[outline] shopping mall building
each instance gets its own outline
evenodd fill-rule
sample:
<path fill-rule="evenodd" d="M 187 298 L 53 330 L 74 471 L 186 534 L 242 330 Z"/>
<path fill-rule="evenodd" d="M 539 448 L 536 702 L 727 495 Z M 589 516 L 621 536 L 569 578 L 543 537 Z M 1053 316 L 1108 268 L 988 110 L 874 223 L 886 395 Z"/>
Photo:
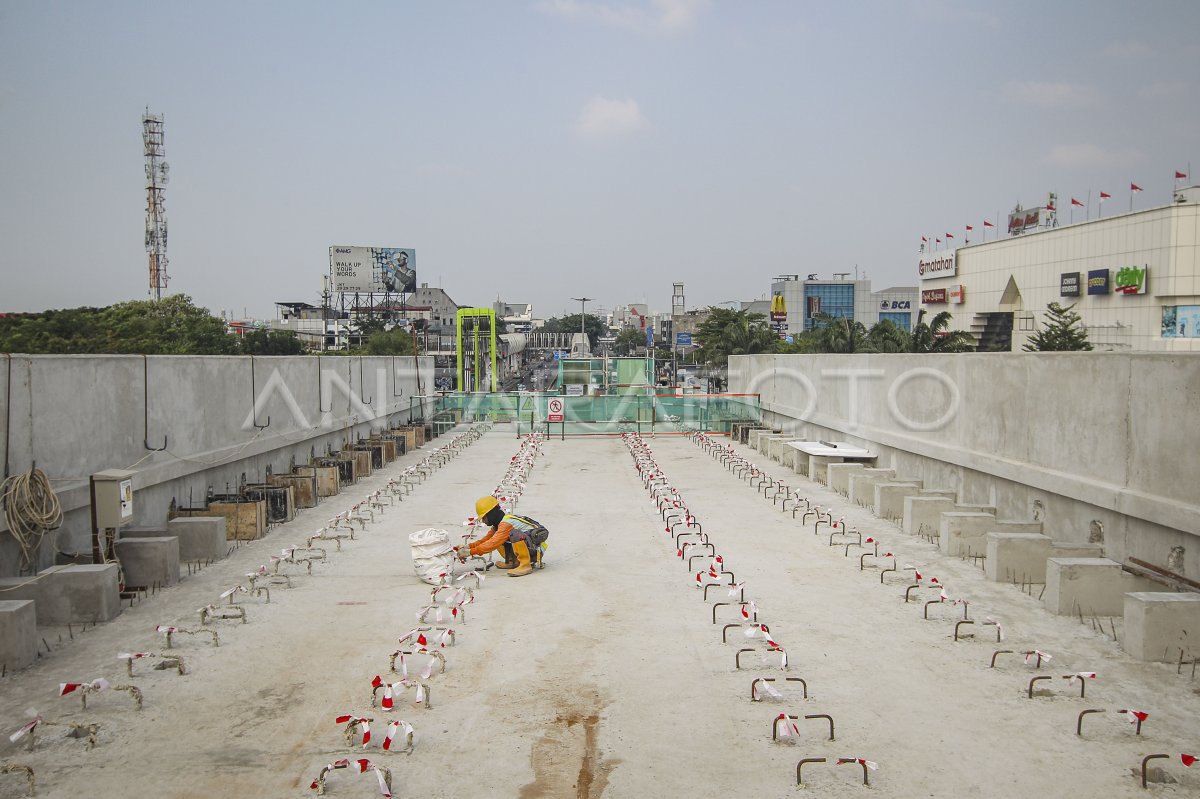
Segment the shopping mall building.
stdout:
<path fill-rule="evenodd" d="M 1048 303 L 1074 306 L 1096 350 L 1176 352 L 1200 352 L 1200 186 L 1177 191 L 1173 204 L 1060 226 L 1053 206 L 1015 211 L 1009 218 L 1009 235 L 988 242 L 925 253 L 919 258 L 920 306 L 928 317 L 947 309 L 954 315 L 950 327 L 974 333 L 981 351 L 1018 351 L 1046 320 Z"/>

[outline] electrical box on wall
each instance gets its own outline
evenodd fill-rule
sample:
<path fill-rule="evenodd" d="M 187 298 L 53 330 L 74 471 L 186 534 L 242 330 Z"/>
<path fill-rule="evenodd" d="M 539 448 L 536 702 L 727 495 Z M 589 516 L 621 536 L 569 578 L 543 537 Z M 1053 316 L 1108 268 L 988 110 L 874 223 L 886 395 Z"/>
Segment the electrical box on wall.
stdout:
<path fill-rule="evenodd" d="M 118 528 L 132 521 L 134 513 L 132 480 L 135 472 L 115 469 L 98 472 L 91 476 L 96 525 L 98 529 Z"/>

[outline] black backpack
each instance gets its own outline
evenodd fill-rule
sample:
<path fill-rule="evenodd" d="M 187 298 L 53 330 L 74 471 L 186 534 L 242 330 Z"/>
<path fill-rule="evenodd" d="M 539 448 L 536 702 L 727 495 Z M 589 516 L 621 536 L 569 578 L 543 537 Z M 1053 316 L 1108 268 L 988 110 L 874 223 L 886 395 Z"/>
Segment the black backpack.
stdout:
<path fill-rule="evenodd" d="M 530 517 L 516 514 L 508 514 L 515 518 L 529 525 L 533 528 L 528 534 L 534 546 L 539 547 L 548 539 L 549 532 L 547 528 L 535 520 Z"/>

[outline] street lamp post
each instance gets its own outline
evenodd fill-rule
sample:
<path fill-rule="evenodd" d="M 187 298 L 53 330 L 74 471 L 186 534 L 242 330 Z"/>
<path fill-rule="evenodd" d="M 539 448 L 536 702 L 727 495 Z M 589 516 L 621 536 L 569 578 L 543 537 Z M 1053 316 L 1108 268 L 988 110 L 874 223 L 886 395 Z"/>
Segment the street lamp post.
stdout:
<path fill-rule="evenodd" d="M 581 333 L 586 335 L 585 322 L 585 316 L 586 302 L 593 300 L 595 298 L 580 297 L 582 298 L 571 298 L 572 300 L 581 302 Z"/>

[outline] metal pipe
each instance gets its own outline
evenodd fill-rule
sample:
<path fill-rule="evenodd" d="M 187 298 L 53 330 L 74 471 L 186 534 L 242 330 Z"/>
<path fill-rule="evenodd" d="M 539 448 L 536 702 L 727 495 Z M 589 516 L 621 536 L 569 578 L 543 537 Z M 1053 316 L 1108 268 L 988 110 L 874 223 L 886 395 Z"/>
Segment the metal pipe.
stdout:
<path fill-rule="evenodd" d="M 155 448 L 150 445 L 148 435 L 149 416 L 148 371 L 148 357 L 143 354 L 144 376 L 143 382 L 144 386 L 144 448 L 149 451 L 153 452 L 166 451 L 168 444 L 168 437 L 164 434 L 164 442 L 162 447 Z M 10 372 L 11 370 L 11 361 L 10 363 Z"/>
<path fill-rule="evenodd" d="M 829 727 L 829 741 L 835 741 L 834 732 L 834 720 L 829 714 L 811 714 L 809 715 L 805 715 L 805 720 L 819 719 L 823 719 L 827 720 Z"/>
<path fill-rule="evenodd" d="M 1143 719 L 1140 717 L 1135 716 L 1135 720 L 1136 724 L 1135 734 L 1140 736 Z M 1123 709 L 1121 709 L 1116 712 L 1121 713 L 1131 713 L 1134 711 Z"/>
<path fill-rule="evenodd" d="M 1028 698 L 1032 699 L 1033 697 L 1034 686 L 1036 682 L 1043 680 L 1049 680 L 1053 678 L 1048 675 L 1043 675 L 1041 676 L 1036 676 L 1031 679 L 1028 688 Z"/>
<path fill-rule="evenodd" d="M 1082 736 L 1082 730 L 1081 732 L 1083 718 L 1088 714 L 1103 713 L 1107 711 L 1104 709 L 1085 709 L 1078 714 L 1077 721 L 1077 736 Z"/>
<path fill-rule="evenodd" d="M 823 763 L 827 762 L 826 758 L 823 757 L 819 758 L 808 758 L 802 759 L 797 763 L 796 770 L 796 785 L 802 785 L 801 772 L 803 765 L 811 763 Z"/>
<path fill-rule="evenodd" d="M 960 638 L 959 630 L 962 625 L 974 625 L 975 622 L 971 620 L 963 620 L 956 623 L 955 627 L 954 636 L 954 641 L 958 641 Z M 975 637 L 972 633 L 970 637 Z"/>
<path fill-rule="evenodd" d="M 1169 759 L 1170 755 L 1168 754 L 1151 754 L 1143 758 L 1141 766 L 1141 780 L 1142 788 L 1144 789 L 1148 787 L 1147 780 L 1147 765 L 1151 760 L 1160 759 Z"/>
<path fill-rule="evenodd" d="M 754 698 L 755 685 L 760 682 L 776 682 L 779 678 L 763 678 L 759 677 L 752 681 L 750 688 L 751 701 L 756 701 Z M 803 698 L 808 700 L 808 694 L 807 683 L 803 678 L 795 677 L 786 677 L 782 680 L 789 682 L 795 681 L 801 683 L 803 691 Z"/>

